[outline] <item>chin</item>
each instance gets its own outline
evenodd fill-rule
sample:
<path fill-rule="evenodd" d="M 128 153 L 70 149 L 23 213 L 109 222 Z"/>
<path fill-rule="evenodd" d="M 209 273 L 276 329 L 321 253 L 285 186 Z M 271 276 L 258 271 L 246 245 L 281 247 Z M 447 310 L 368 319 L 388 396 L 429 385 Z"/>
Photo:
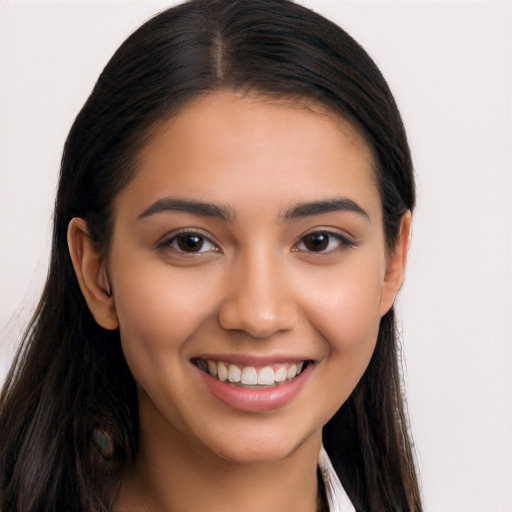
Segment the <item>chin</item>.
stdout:
<path fill-rule="evenodd" d="M 277 462 L 286 458 L 291 452 L 282 449 L 280 446 L 279 449 L 262 449 L 258 451 L 244 449 L 226 450 L 216 453 L 215 455 L 230 463 L 240 465 L 245 465 L 269 463 Z"/>
<path fill-rule="evenodd" d="M 243 436 L 238 437 L 231 435 L 228 443 L 220 443 L 210 447 L 211 451 L 218 457 L 231 463 L 244 465 L 251 464 L 270 463 L 282 461 L 294 453 L 309 440 L 314 436 L 309 436 L 305 439 L 295 439 L 291 438 L 288 430 L 282 435 L 276 432 L 264 434 L 261 430 L 257 435 L 249 436 L 245 432 Z M 321 439 L 321 430 L 319 438 Z M 236 442 L 232 441 L 237 438 Z"/>

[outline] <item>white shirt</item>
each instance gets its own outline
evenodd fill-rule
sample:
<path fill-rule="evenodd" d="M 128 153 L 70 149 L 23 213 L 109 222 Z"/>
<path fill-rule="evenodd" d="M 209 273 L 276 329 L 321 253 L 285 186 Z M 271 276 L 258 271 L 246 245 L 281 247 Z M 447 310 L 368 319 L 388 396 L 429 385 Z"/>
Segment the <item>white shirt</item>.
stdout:
<path fill-rule="evenodd" d="M 320 451 L 318 463 L 325 486 L 329 509 L 330 512 L 355 512 L 355 509 L 350 500 L 339 479 L 323 446 Z"/>

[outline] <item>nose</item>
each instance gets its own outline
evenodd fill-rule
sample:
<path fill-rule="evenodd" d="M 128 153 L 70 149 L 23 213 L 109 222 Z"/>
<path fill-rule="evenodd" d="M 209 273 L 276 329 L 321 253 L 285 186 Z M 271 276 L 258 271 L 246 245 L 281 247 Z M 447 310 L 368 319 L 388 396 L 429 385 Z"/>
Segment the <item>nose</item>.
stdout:
<path fill-rule="evenodd" d="M 293 330 L 298 320 L 298 307 L 293 295 L 292 288 L 286 275 L 285 269 L 269 257 L 262 256 L 249 258 L 239 263 L 230 276 L 230 280 L 226 297 L 219 311 L 218 320 L 221 327 L 226 330 L 239 331 L 245 332 L 254 338 L 265 338 L 281 331 Z"/>

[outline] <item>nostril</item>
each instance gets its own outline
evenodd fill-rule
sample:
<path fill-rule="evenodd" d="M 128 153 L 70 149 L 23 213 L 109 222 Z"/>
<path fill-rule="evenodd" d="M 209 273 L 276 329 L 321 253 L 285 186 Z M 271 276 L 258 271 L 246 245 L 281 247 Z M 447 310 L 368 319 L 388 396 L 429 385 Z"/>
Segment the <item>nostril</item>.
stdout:
<path fill-rule="evenodd" d="M 233 300 L 225 303 L 221 308 L 218 315 L 218 321 L 220 326 L 226 330 L 232 330 L 243 331 L 255 338 L 263 338 L 268 337 L 275 333 L 280 331 L 293 329 L 297 322 L 298 316 L 296 308 L 292 301 L 263 301 L 260 303 L 245 301 L 237 301 Z"/>

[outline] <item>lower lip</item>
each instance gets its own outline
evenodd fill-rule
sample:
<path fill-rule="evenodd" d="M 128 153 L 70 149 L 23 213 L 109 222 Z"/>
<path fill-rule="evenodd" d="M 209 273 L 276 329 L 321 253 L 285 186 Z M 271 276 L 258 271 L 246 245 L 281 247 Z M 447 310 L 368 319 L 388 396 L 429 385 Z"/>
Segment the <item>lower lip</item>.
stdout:
<path fill-rule="evenodd" d="M 288 404 L 300 391 L 311 374 L 313 364 L 310 362 L 299 376 L 288 382 L 267 388 L 247 388 L 220 381 L 196 367 L 208 390 L 218 399 L 225 404 L 235 409 L 248 412 L 264 412 L 276 410 Z"/>

